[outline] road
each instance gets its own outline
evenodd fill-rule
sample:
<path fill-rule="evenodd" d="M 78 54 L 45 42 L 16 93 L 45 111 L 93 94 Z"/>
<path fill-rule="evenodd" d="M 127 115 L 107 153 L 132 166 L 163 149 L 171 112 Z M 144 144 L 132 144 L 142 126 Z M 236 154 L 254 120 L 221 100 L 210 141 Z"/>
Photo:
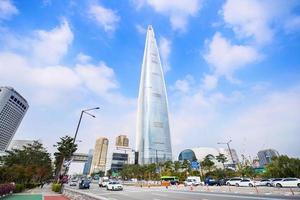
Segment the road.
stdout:
<path fill-rule="evenodd" d="M 82 192 L 93 194 L 97 196 L 101 197 L 106 200 L 186 200 L 184 199 L 193 200 L 239 200 L 237 199 L 246 200 L 253 200 L 257 199 L 262 200 L 277 200 L 294 199 L 292 200 L 300 199 L 299 195 L 295 196 L 291 196 L 267 194 L 255 195 L 257 194 L 243 194 L 236 192 L 237 193 L 214 192 L 193 191 L 178 189 L 171 188 L 167 189 L 162 187 L 144 188 L 137 187 L 131 186 L 125 186 L 123 191 L 108 191 L 104 188 L 100 188 L 95 184 L 91 184 L 91 188 L 87 190 L 79 190 Z M 78 190 L 77 186 L 71 188 Z"/>

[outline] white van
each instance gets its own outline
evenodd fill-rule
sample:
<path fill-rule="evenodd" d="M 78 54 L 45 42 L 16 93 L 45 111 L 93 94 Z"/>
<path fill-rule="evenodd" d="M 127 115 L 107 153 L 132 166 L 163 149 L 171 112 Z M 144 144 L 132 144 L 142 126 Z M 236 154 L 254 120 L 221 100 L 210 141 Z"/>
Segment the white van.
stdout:
<path fill-rule="evenodd" d="M 186 186 L 190 186 L 192 185 L 194 186 L 203 185 L 203 182 L 202 182 L 200 177 L 198 176 L 191 176 L 187 177 L 186 181 L 184 181 L 184 185 Z"/>
<path fill-rule="evenodd" d="M 99 180 L 98 185 L 99 183 L 99 187 L 106 187 L 109 181 L 109 178 L 107 177 L 100 177 Z"/>

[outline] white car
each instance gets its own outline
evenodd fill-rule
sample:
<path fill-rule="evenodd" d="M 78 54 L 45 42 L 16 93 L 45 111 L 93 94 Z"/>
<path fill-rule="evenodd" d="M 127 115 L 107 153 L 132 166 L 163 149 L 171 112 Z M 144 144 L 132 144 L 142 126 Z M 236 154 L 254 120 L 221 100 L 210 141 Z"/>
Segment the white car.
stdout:
<path fill-rule="evenodd" d="M 282 179 L 283 180 L 273 182 L 274 186 L 277 187 L 299 187 L 300 189 L 300 179 L 294 178 L 286 178 Z"/>
<path fill-rule="evenodd" d="M 108 191 L 109 190 L 114 190 L 112 191 L 119 190 L 123 190 L 123 185 L 116 181 L 111 181 L 113 182 L 109 182 L 106 187 Z"/>
<path fill-rule="evenodd" d="M 200 177 L 196 176 L 189 176 L 191 177 L 187 177 L 186 181 L 184 181 L 184 185 L 186 186 L 190 186 L 194 185 L 192 186 L 204 185 L 203 181 L 202 183 Z"/>
<path fill-rule="evenodd" d="M 99 187 L 106 187 L 109 182 L 109 178 L 107 177 L 100 177 L 98 183 Z"/>
<path fill-rule="evenodd" d="M 247 187 L 254 187 L 255 185 L 255 181 L 248 179 L 244 179 L 239 182 L 235 184 L 237 185 L 235 186 L 240 187 L 238 186 Z"/>
<path fill-rule="evenodd" d="M 282 178 L 275 178 L 271 179 L 271 182 L 270 183 L 272 187 L 273 187 L 277 186 L 274 184 L 279 181 L 282 181 L 284 179 Z"/>
<path fill-rule="evenodd" d="M 233 185 L 234 186 L 242 180 L 242 178 L 233 178 L 229 179 L 226 183 L 226 185 L 230 185 L 228 186 Z"/>
<path fill-rule="evenodd" d="M 267 187 L 273 186 L 271 184 L 272 180 L 270 179 L 263 179 L 259 181 L 256 181 L 256 186 L 269 186 Z"/>

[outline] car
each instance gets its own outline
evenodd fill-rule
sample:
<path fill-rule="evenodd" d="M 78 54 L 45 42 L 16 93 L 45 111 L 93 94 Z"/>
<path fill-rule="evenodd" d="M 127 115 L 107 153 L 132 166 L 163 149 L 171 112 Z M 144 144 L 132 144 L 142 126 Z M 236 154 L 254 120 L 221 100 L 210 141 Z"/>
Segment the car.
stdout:
<path fill-rule="evenodd" d="M 300 179 L 296 178 L 284 178 L 281 180 L 273 182 L 274 186 L 277 187 L 299 187 L 300 189 Z"/>
<path fill-rule="evenodd" d="M 255 181 L 248 179 L 245 179 L 241 180 L 242 181 L 236 183 L 236 186 L 239 187 L 239 186 L 246 187 L 254 187 L 255 185 Z"/>
<path fill-rule="evenodd" d="M 80 181 L 79 185 L 79 189 L 89 189 L 90 187 L 90 181 L 86 179 L 84 179 Z"/>
<path fill-rule="evenodd" d="M 187 186 L 192 186 L 192 185 L 194 186 L 203 185 L 203 182 L 201 182 L 201 178 L 197 176 L 191 176 L 187 177 L 186 181 L 184 181 L 184 185 Z"/>
<path fill-rule="evenodd" d="M 210 177 L 206 177 L 208 178 L 205 178 L 205 183 L 204 181 L 205 185 L 212 186 L 217 184 L 217 181 L 214 179 Z"/>
<path fill-rule="evenodd" d="M 71 180 L 71 183 L 70 181 L 69 186 L 76 186 L 77 184 L 77 180 Z"/>
<path fill-rule="evenodd" d="M 235 186 L 237 182 L 238 183 L 243 179 L 241 178 L 236 177 L 238 178 L 233 178 L 229 179 L 226 183 L 226 185 L 230 186 L 231 185 Z"/>
<path fill-rule="evenodd" d="M 217 184 L 215 185 L 220 186 L 226 185 L 226 182 L 230 179 L 224 178 L 222 179 L 217 180 Z"/>
<path fill-rule="evenodd" d="M 270 181 L 271 187 L 275 187 L 275 182 L 281 181 L 283 178 L 275 178 L 271 179 L 271 183 Z"/>
<path fill-rule="evenodd" d="M 109 190 L 113 190 L 111 191 L 119 190 L 123 190 L 123 185 L 116 181 L 112 181 L 108 183 L 106 187 L 108 191 Z"/>
<path fill-rule="evenodd" d="M 269 186 L 267 187 L 273 186 L 271 184 L 272 180 L 270 179 L 263 179 L 259 181 L 256 181 L 256 186 Z"/>
<path fill-rule="evenodd" d="M 109 178 L 107 177 L 100 177 L 99 180 L 98 184 L 100 188 L 101 187 L 106 187 L 109 182 Z"/>

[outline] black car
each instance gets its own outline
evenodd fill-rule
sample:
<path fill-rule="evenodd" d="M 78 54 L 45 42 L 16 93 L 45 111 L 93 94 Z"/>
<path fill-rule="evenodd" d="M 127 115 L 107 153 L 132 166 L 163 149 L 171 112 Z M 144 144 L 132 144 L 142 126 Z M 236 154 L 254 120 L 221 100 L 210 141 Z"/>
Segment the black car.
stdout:
<path fill-rule="evenodd" d="M 219 179 L 216 184 L 217 186 L 221 186 L 226 185 L 226 182 L 230 179 L 225 178 L 223 179 Z"/>
<path fill-rule="evenodd" d="M 90 187 L 90 181 L 88 180 L 81 180 L 79 184 L 79 189 L 89 189 Z"/>

